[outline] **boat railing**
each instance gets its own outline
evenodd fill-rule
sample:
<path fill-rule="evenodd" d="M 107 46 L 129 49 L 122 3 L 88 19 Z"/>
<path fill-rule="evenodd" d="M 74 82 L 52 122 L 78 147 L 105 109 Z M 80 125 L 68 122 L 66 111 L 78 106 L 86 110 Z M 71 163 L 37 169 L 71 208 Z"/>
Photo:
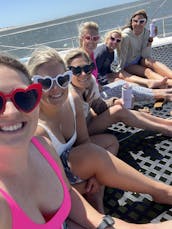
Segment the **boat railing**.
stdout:
<path fill-rule="evenodd" d="M 154 19 L 156 23 L 158 23 L 160 28 L 161 28 L 160 32 L 159 29 L 157 30 L 159 31 L 158 34 L 159 37 L 164 37 L 171 36 L 172 34 L 172 15 L 169 15 L 169 16 L 158 18 L 156 18 Z"/>
<path fill-rule="evenodd" d="M 30 45 L 23 45 L 21 44 L 20 46 L 10 45 L 5 45 L 0 43 L 0 47 L 2 52 L 6 52 L 6 51 L 10 53 L 15 54 L 21 58 L 24 57 L 28 56 L 38 45 L 47 45 L 51 47 L 55 48 L 59 51 L 64 51 L 68 50 L 72 48 L 75 48 L 79 46 L 78 40 L 78 36 L 72 36 L 74 37 L 69 37 L 55 40 L 47 41 L 43 43 Z M 168 37 L 168 42 L 172 43 L 172 15 L 169 15 L 164 17 L 158 18 L 154 18 L 154 20 L 158 28 L 158 34 L 156 38 L 164 38 L 164 39 L 158 39 L 158 41 L 157 43 L 157 39 L 155 39 L 156 46 L 157 45 L 158 45 L 162 42 L 159 42 L 163 40 Z M 104 34 L 108 31 L 115 28 L 114 26 L 114 28 L 110 28 L 105 30 L 100 30 L 100 36 L 103 38 Z M 102 40 L 101 38 L 100 43 L 104 40 L 103 39 Z"/>
<path fill-rule="evenodd" d="M 154 20 L 158 28 L 158 32 L 157 37 L 159 38 L 163 38 L 172 36 L 172 15 L 169 15 L 169 16 L 158 18 L 154 18 Z M 64 39 L 54 41 L 52 41 L 56 43 L 60 42 L 60 44 L 63 40 L 64 44 L 62 49 L 64 50 L 66 49 L 78 47 L 78 36 L 73 36 L 75 37 L 72 37 Z M 112 29 L 100 30 L 101 39 L 102 37 L 103 39 L 104 34 L 110 30 L 114 29 L 115 28 L 110 28 Z M 102 41 L 103 40 L 99 41 L 102 42 Z M 172 44 L 172 39 L 171 42 Z M 59 49 L 61 49 L 60 47 Z"/>

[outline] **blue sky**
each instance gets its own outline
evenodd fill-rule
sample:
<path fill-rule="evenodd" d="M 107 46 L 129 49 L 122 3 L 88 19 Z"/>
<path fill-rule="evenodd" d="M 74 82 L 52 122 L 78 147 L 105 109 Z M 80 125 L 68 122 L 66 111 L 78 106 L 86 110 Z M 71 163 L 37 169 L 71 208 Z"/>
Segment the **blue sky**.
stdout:
<path fill-rule="evenodd" d="M 136 0 L 0 0 L 0 28 L 8 27 L 13 26 L 21 26 L 30 24 L 35 23 L 42 22 L 59 18 L 75 14 L 93 10 L 111 6 L 125 3 L 129 2 L 133 2 Z"/>

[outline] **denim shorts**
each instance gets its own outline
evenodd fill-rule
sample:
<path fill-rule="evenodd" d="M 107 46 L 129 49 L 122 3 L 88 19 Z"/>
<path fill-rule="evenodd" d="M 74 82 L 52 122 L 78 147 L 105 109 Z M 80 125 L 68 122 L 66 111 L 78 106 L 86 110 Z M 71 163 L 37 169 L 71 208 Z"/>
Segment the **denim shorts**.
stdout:
<path fill-rule="evenodd" d="M 62 226 L 62 229 L 68 229 L 68 227 L 66 221 L 65 221 Z"/>
<path fill-rule="evenodd" d="M 68 158 L 69 158 L 69 154 L 71 149 L 67 149 L 69 150 L 64 151 L 61 155 L 60 157 L 64 168 L 64 170 L 69 181 L 71 185 L 83 182 L 84 180 L 81 179 L 77 176 L 72 173 L 70 169 Z"/>
<path fill-rule="evenodd" d="M 131 65 L 140 64 L 141 59 L 140 55 L 139 57 L 135 58 L 132 62 L 125 65 L 125 67 L 129 67 Z"/>
<path fill-rule="evenodd" d="M 122 94 L 122 86 L 127 82 L 123 80 L 119 80 L 112 83 L 106 85 L 102 87 L 101 95 L 104 100 L 109 99 L 113 97 L 116 97 L 121 98 Z M 140 86 L 136 84 L 131 84 L 132 86 L 132 92 L 134 97 L 134 101 L 137 102 L 144 101 L 155 102 L 154 95 L 153 97 L 152 89 Z"/>

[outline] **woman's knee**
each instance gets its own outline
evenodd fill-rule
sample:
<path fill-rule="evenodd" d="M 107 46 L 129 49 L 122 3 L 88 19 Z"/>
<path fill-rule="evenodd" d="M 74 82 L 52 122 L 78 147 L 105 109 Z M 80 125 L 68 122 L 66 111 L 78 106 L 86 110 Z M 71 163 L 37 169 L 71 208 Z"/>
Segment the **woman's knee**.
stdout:
<path fill-rule="evenodd" d="M 95 144 L 91 143 L 87 143 L 82 145 L 81 145 L 72 149 L 72 151 L 69 155 L 69 162 L 72 173 L 78 176 L 83 179 L 87 179 L 95 175 L 97 171 L 98 169 L 99 171 L 99 165 L 104 163 L 106 159 L 105 159 L 107 156 L 107 151 L 101 147 Z"/>
<path fill-rule="evenodd" d="M 113 150 L 114 148 L 113 153 L 115 155 L 117 155 L 119 150 L 119 142 L 117 138 L 115 137 L 116 138 L 112 140 L 114 140 L 113 146 Z"/>
<path fill-rule="evenodd" d="M 142 60 L 142 63 L 145 67 L 153 69 L 153 65 L 155 62 L 156 61 L 151 58 L 146 58 Z"/>
<path fill-rule="evenodd" d="M 145 70 L 145 76 L 151 76 L 151 75 L 153 72 L 152 68 L 149 66 L 150 67 L 146 67 Z"/>
<path fill-rule="evenodd" d="M 78 167 L 78 169 L 81 165 L 81 167 L 88 166 L 89 163 L 91 166 L 91 161 L 95 162 L 97 158 L 100 158 L 100 155 L 105 153 L 103 148 L 93 143 L 86 143 L 81 145 L 80 145 L 73 148 L 72 149 L 69 155 L 69 156 L 68 160 L 72 167 Z"/>
<path fill-rule="evenodd" d="M 103 134 L 100 134 L 91 136 L 91 140 L 93 143 L 98 145 L 102 147 L 106 150 L 110 151 L 111 153 L 116 155 L 119 148 L 119 144 L 117 139 L 114 135 L 107 133 Z"/>
<path fill-rule="evenodd" d="M 106 138 L 104 139 L 105 143 L 104 141 L 104 145 L 103 149 L 104 148 L 108 151 L 114 155 L 117 155 L 119 148 L 119 143 L 117 139 L 114 135 L 110 134 L 107 134 Z"/>

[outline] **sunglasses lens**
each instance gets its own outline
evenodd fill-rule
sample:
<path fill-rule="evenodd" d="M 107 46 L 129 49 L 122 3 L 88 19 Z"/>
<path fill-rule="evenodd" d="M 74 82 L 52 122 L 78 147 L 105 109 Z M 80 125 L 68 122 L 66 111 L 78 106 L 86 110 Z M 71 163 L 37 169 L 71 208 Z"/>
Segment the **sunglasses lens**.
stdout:
<path fill-rule="evenodd" d="M 139 20 L 133 19 L 132 21 L 135 23 L 144 24 L 146 21 L 145 17 L 144 19 L 137 19 Z"/>
<path fill-rule="evenodd" d="M 42 85 L 42 89 L 45 90 L 47 90 L 51 88 L 51 83 L 52 85 L 51 79 L 45 78 L 44 80 L 43 78 L 41 80 L 41 78 L 36 81 Z"/>
<path fill-rule="evenodd" d="M 14 94 L 14 99 L 15 103 L 19 109 L 25 112 L 31 112 L 35 107 L 38 104 L 39 100 L 38 102 L 40 95 L 39 97 L 39 93 L 38 90 L 34 89 L 30 89 L 32 90 L 29 90 L 25 92 L 16 92 L 15 96 Z"/>
<path fill-rule="evenodd" d="M 109 38 L 112 39 L 110 40 L 114 42 L 115 41 L 118 43 L 122 42 L 121 41 L 121 39 L 113 37 Z"/>
<path fill-rule="evenodd" d="M 140 22 L 142 25 L 145 21 L 146 20 L 140 20 Z"/>
<path fill-rule="evenodd" d="M 91 37 L 89 36 L 85 36 L 86 41 L 87 40 L 91 40 Z"/>
<path fill-rule="evenodd" d="M 0 112 L 4 111 L 3 110 L 4 105 L 4 101 L 2 96 L 0 96 Z"/>
<path fill-rule="evenodd" d="M 91 40 L 96 42 L 97 41 L 98 41 L 100 37 L 98 36 L 92 36 L 88 35 L 84 37 L 86 38 L 85 39 L 89 41 Z"/>
<path fill-rule="evenodd" d="M 63 76 L 60 76 L 58 79 L 58 83 L 61 87 L 66 88 L 68 85 L 70 81 L 70 76 L 71 75 L 67 74 Z"/>
<path fill-rule="evenodd" d="M 71 69 L 73 74 L 76 75 L 80 75 L 82 71 L 81 67 L 79 66 L 77 67 L 72 67 Z"/>
<path fill-rule="evenodd" d="M 90 74 L 94 68 L 94 63 L 93 63 L 89 65 L 85 65 L 83 68 L 83 69 L 86 74 Z"/>
<path fill-rule="evenodd" d="M 99 40 L 99 36 L 93 36 L 92 40 L 93 38 L 93 41 L 98 41 Z"/>
<path fill-rule="evenodd" d="M 68 68 L 71 70 L 72 70 L 73 75 L 77 76 L 81 75 L 82 71 L 86 74 L 90 74 L 93 70 L 95 67 L 94 63 L 89 64 L 91 65 L 86 65 L 82 67 L 78 66 L 79 67 L 74 67 L 72 66 Z"/>

